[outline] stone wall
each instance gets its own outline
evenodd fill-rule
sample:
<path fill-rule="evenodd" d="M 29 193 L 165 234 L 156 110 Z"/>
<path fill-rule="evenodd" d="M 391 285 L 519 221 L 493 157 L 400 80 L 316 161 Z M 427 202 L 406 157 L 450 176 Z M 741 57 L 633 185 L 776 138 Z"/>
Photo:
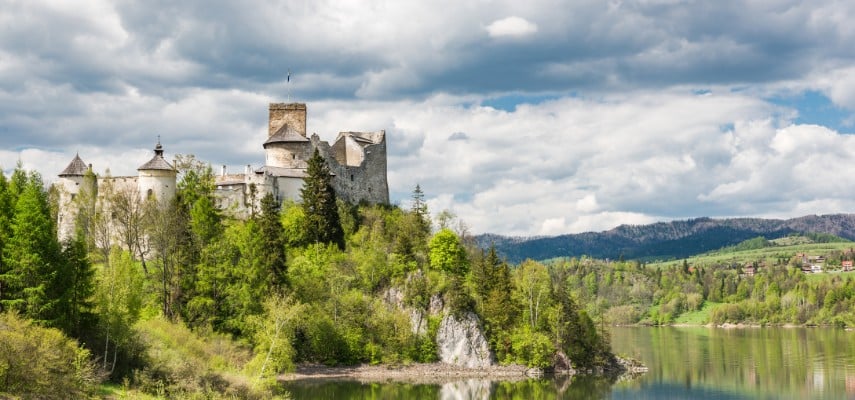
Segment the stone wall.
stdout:
<path fill-rule="evenodd" d="M 332 147 L 326 142 L 320 140 L 316 134 L 311 137 L 313 147 L 316 147 L 327 162 L 330 170 L 335 175 L 331 183 L 338 197 L 353 203 L 365 202 L 387 204 L 389 200 L 387 172 L 385 131 L 367 133 L 376 138 L 376 143 L 367 145 L 362 148 L 363 158 L 359 164 L 351 166 L 346 158 L 344 164 L 339 160 L 342 151 L 347 155 L 347 151 L 342 143 L 348 139 L 342 133 Z M 335 157 L 337 152 L 339 157 Z"/>

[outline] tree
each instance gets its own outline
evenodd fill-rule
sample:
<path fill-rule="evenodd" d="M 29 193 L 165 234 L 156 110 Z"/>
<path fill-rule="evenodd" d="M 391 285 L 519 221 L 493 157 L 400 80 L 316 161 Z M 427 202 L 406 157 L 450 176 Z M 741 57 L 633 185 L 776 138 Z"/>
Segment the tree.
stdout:
<path fill-rule="evenodd" d="M 113 193 L 109 200 L 110 207 L 109 212 L 118 237 L 131 255 L 131 256 L 140 260 L 144 271 L 147 275 L 148 271 L 145 260 L 148 250 L 145 241 L 144 225 L 145 213 L 144 204 L 140 199 L 140 195 L 137 187 L 135 185 L 118 190 Z"/>
<path fill-rule="evenodd" d="M 61 296 L 62 284 L 58 280 L 57 270 L 61 269 L 59 254 L 60 250 L 56 235 L 56 229 L 51 216 L 46 194 L 40 176 L 32 172 L 21 190 L 15 209 L 15 213 L 12 223 L 12 236 L 4 245 L 2 253 L 4 270 L 0 272 L 0 280 L 3 290 L 0 304 L 7 310 L 16 310 L 26 317 L 49 324 L 55 323 L 57 302 Z"/>
<path fill-rule="evenodd" d="M 412 201 L 411 212 L 416 215 L 423 231 L 424 231 L 425 237 L 430 231 L 430 220 L 427 205 L 424 198 L 424 193 L 417 183 L 412 195 Z"/>
<path fill-rule="evenodd" d="M 183 207 L 176 201 L 168 203 L 162 203 L 153 198 L 146 201 L 144 214 L 146 218 L 144 222 L 145 229 L 144 234 L 149 246 L 153 252 L 153 259 L 160 283 L 159 298 L 163 314 L 167 318 L 173 320 L 182 312 L 182 305 L 186 302 L 182 297 L 185 290 L 189 290 L 193 280 L 194 272 L 192 268 L 196 264 L 195 250 L 193 246 L 189 218 Z"/>
<path fill-rule="evenodd" d="M 542 313 L 546 306 L 549 300 L 550 290 L 550 278 L 547 268 L 543 264 L 530 260 L 525 260 L 518 268 L 516 272 L 516 285 L 520 296 L 527 309 L 524 313 L 527 317 L 530 327 L 534 330 L 538 328 Z"/>
<path fill-rule="evenodd" d="M 272 194 L 268 193 L 261 201 L 261 215 L 258 222 L 264 244 L 263 249 L 263 263 L 269 267 L 272 273 L 273 280 L 272 284 L 276 286 L 285 284 L 286 280 L 286 265 L 285 242 L 284 233 L 279 211 L 279 206 Z"/>
<path fill-rule="evenodd" d="M 97 284 L 95 290 L 95 308 L 104 342 L 103 353 L 101 360 L 103 371 L 111 373 L 115 370 L 120 353 L 127 354 L 128 348 L 132 346 L 134 337 L 133 325 L 139 320 L 143 303 L 144 275 L 136 266 L 130 254 L 122 251 L 115 247 L 110 258 L 113 262 L 100 268 L 97 274 Z"/>
<path fill-rule="evenodd" d="M 64 295 L 60 298 L 58 327 L 62 328 L 66 333 L 74 337 L 79 338 L 84 334 L 84 330 L 90 327 L 89 323 L 94 319 L 92 298 L 95 290 L 94 270 L 89 260 L 85 237 L 82 227 L 78 227 L 76 235 L 63 245 L 62 256 L 64 267 L 61 271 L 62 275 L 58 281 L 58 288 Z"/>
<path fill-rule="evenodd" d="M 443 229 L 436 234 L 430 241 L 428 246 L 429 248 L 430 264 L 433 268 L 438 269 L 457 276 L 464 276 L 468 270 L 468 262 L 465 249 L 457 235 L 452 231 L 448 229 Z"/>
<path fill-rule="evenodd" d="M 344 235 L 339 218 L 335 192 L 331 185 L 331 175 L 325 161 L 320 155 L 319 151 L 315 149 L 313 156 L 308 160 L 307 175 L 301 190 L 302 204 L 306 221 L 307 237 L 315 243 L 335 243 L 340 249 L 344 249 Z"/>

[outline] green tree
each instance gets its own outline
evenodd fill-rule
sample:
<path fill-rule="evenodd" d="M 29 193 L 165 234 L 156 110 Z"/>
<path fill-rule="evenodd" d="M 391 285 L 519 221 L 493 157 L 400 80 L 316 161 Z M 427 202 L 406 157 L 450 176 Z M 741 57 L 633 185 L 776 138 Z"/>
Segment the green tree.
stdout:
<path fill-rule="evenodd" d="M 430 265 L 434 268 L 458 276 L 464 276 L 467 272 L 469 268 L 466 251 L 458 236 L 454 232 L 449 229 L 442 229 L 430 240 L 428 247 L 429 247 Z"/>
<path fill-rule="evenodd" d="M 335 192 L 331 185 L 331 175 L 325 161 L 316 148 L 313 155 L 308 161 L 307 174 L 301 191 L 302 205 L 305 216 L 307 233 L 307 237 L 315 243 L 332 243 L 338 245 L 339 249 L 344 249 L 344 235 L 339 218 Z"/>
<path fill-rule="evenodd" d="M 428 211 L 427 203 L 425 201 L 425 196 L 419 184 L 417 184 L 412 195 L 412 199 L 411 212 L 417 217 L 422 229 L 426 236 L 430 231 L 430 217 Z"/>
<path fill-rule="evenodd" d="M 102 369 L 109 374 L 114 372 L 119 361 L 126 362 L 127 360 L 120 359 L 120 354 L 127 355 L 129 349 L 133 346 L 135 337 L 132 326 L 139 320 L 144 300 L 144 276 L 129 253 L 121 251 L 118 247 L 114 247 L 109 258 L 114 262 L 103 265 L 96 274 L 95 300 L 94 305 L 103 339 L 103 353 L 101 357 Z"/>
<path fill-rule="evenodd" d="M 63 273 L 59 280 L 59 285 L 63 295 L 60 299 L 59 306 L 59 316 L 58 327 L 62 328 L 66 333 L 74 337 L 79 338 L 85 334 L 84 330 L 92 328 L 94 319 L 93 306 L 93 296 L 95 291 L 94 270 L 90 262 L 86 245 L 86 239 L 82 228 L 78 228 L 76 236 L 63 245 L 62 256 L 64 263 Z"/>
<path fill-rule="evenodd" d="M 12 223 L 12 236 L 3 247 L 4 271 L 0 271 L 0 282 L 2 282 L 3 292 L 0 302 L 5 310 L 15 310 L 24 316 L 50 325 L 56 323 L 58 302 L 64 291 L 64 283 L 58 280 L 63 275 L 56 272 L 62 269 L 60 261 L 60 249 L 54 225 L 41 179 L 37 174 L 31 173 L 18 198 Z"/>
<path fill-rule="evenodd" d="M 287 270 L 285 248 L 286 242 L 279 209 L 279 204 L 274 198 L 272 194 L 269 193 L 261 199 L 261 214 L 258 219 L 258 223 L 264 243 L 263 248 L 263 263 L 271 269 L 273 281 L 270 283 L 276 286 L 280 286 L 286 284 L 286 274 Z"/>

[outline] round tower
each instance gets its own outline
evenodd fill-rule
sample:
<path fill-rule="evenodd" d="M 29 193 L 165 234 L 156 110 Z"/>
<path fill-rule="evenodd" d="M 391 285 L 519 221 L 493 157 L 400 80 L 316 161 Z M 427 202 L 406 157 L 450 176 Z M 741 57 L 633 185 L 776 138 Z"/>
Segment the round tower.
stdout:
<path fill-rule="evenodd" d="M 80 194 L 81 190 L 85 184 L 85 175 L 89 169 L 77 153 L 70 163 L 59 175 L 59 179 L 57 183 L 59 195 L 58 226 L 58 236 L 61 241 L 71 238 L 74 234 L 75 220 L 78 213 L 78 207 L 75 201 L 76 197 Z"/>
<path fill-rule="evenodd" d="M 176 194 L 177 172 L 174 167 L 163 158 L 164 151 L 159 139 L 154 150 L 155 155 L 152 159 L 138 168 L 138 186 L 141 198 L 144 201 L 153 198 L 162 203 L 174 200 Z"/>
<path fill-rule="evenodd" d="M 263 146 L 265 150 L 265 166 L 284 168 L 305 168 L 305 162 L 308 158 L 311 149 L 310 142 L 306 135 L 306 105 L 301 103 L 270 103 L 269 108 L 269 136 Z"/>

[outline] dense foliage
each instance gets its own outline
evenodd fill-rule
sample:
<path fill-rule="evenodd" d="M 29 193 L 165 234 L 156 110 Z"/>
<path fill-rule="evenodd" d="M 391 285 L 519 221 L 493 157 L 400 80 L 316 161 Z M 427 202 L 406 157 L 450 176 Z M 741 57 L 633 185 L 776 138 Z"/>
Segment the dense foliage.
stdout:
<path fill-rule="evenodd" d="M 555 262 L 555 267 L 569 269 L 571 290 L 591 314 L 601 316 L 604 321 L 613 324 L 728 323 L 775 324 L 805 324 L 855 326 L 855 295 L 855 277 L 852 273 L 836 271 L 819 274 L 807 274 L 803 272 L 801 259 L 791 254 L 752 263 L 689 263 L 685 261 L 669 266 L 649 267 L 637 262 L 611 262 L 589 259 L 566 259 Z M 852 252 L 834 251 L 826 256 L 825 267 L 839 266 L 843 258 L 852 258 Z M 739 247 L 749 247 L 763 240 L 754 239 Z"/>
<path fill-rule="evenodd" d="M 435 337 L 442 318 L 449 313 L 476 312 L 486 329 L 487 339 L 501 361 L 548 367 L 558 351 L 570 356 L 577 368 L 596 368 L 612 362 L 607 339 L 571 296 L 566 271 L 530 261 L 515 269 L 500 259 L 494 249 L 484 253 L 451 228 L 451 213 L 443 214 L 442 228 L 434 232 L 420 186 L 415 190 L 412 210 L 388 206 L 351 205 L 335 199 L 323 160 L 313 156 L 303 193 L 305 202 L 280 205 L 270 195 L 258 199 L 258 208 L 247 220 L 231 219 L 227 210 L 216 209 L 211 168 L 191 158 L 179 159 L 181 178 L 175 201 L 142 200 L 138 192 L 103 181 L 96 194 L 83 191 L 75 198 L 77 233 L 63 244 L 57 240 L 57 192 L 46 192 L 39 176 L 18 168 L 9 181 L 0 173 L 0 308 L 17 332 L 49 327 L 58 340 L 44 342 L 44 352 L 59 351 L 74 337 L 84 347 L 74 353 L 80 368 L 87 367 L 109 380 L 162 396 L 179 397 L 195 392 L 209 396 L 264 397 L 274 395 L 267 384 L 275 376 L 301 362 L 329 364 L 433 362 L 438 359 Z M 0 394 L 28 395 L 20 386 L 5 385 Z M 23 337 L 9 336 L 10 347 L 29 346 Z M 79 390 L 90 390 L 87 377 Z M 42 340 L 35 333 L 27 340 Z M 78 385 L 72 378 L 63 384 Z"/>

